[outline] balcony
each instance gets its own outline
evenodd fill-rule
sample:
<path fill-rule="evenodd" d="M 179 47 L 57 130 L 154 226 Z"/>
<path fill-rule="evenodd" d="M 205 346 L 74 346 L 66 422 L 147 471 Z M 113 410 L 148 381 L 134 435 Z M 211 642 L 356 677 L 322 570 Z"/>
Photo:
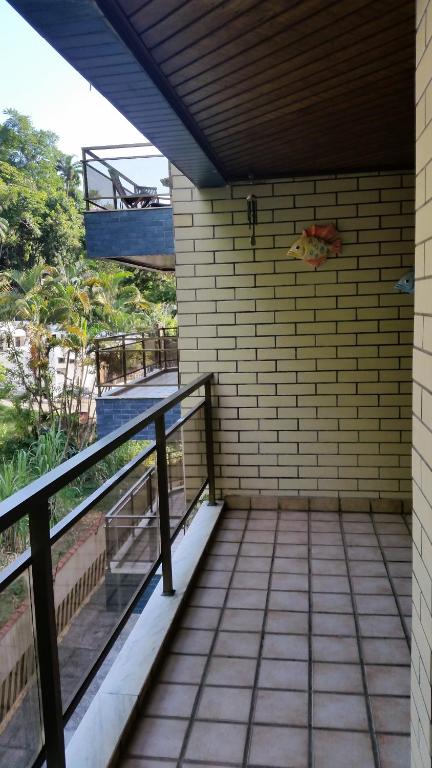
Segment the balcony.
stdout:
<path fill-rule="evenodd" d="M 158 328 L 145 333 L 133 333 L 101 336 L 95 339 L 96 376 L 98 392 L 96 401 L 97 431 L 99 437 L 103 437 L 124 424 L 131 418 L 160 403 L 168 396 L 175 393 L 178 387 L 178 344 L 177 329 Z M 150 424 L 135 436 L 135 440 L 155 440 L 154 426 Z M 181 415 L 181 408 L 178 404 L 165 415 L 166 426 L 171 426 Z"/>
<path fill-rule="evenodd" d="M 96 337 L 95 343 L 96 378 L 99 397 L 104 391 L 119 387 L 123 388 L 143 384 L 149 380 L 168 372 L 178 372 L 178 344 L 177 329 L 158 328 L 146 333 L 113 334 Z"/>
<path fill-rule="evenodd" d="M 172 213 L 169 190 L 161 184 L 159 177 L 167 175 L 167 164 L 165 158 L 149 143 L 129 145 L 86 147 L 82 150 L 83 177 L 86 212 L 84 216 L 88 257 L 98 259 L 114 259 L 128 264 L 160 270 L 170 271 L 174 269 L 174 246 Z"/>
<path fill-rule="evenodd" d="M 215 504 L 211 387 L 212 374 L 205 374 L 2 503 L 0 522 L 3 541 L 16 525 L 28 521 L 30 546 L 1 573 L 3 617 L 0 641 L 3 645 L 1 764 L 23 768 L 40 765 L 103 768 L 114 763 L 125 768 L 152 760 L 170 766 L 208 761 L 221 766 L 316 766 L 320 768 L 345 768 L 348 751 L 352 768 L 407 765 L 408 735 L 411 560 L 410 516 L 403 501 L 233 496 Z M 123 463 L 118 452 L 148 424 L 155 426 L 156 440 Z M 52 526 L 56 507 L 65 491 L 84 479 L 83 499 Z M 109 457 L 113 471 L 95 487 L 95 470 Z M 166 414 L 180 404 L 183 416 L 166 429 Z"/>

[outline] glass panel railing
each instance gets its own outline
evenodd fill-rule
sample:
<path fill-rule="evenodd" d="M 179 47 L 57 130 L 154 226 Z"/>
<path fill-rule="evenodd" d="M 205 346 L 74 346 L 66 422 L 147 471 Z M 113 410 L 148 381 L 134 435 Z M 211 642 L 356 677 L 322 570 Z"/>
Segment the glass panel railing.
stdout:
<path fill-rule="evenodd" d="M 43 744 L 43 732 L 35 641 L 34 614 L 32 596 L 31 569 L 27 568 L 0 593 L 0 768 L 26 768 L 31 767 Z"/>
<path fill-rule="evenodd" d="M 210 386 L 211 374 L 204 374 L 166 398 L 158 409 L 145 413 L 89 447 L 2 502 L 0 509 L 0 604 L 0 768 L 25 768 L 42 763 L 45 754 L 48 768 L 64 766 L 63 730 L 91 681 L 92 696 L 101 681 L 102 664 L 133 618 L 133 613 L 141 611 L 162 568 L 164 594 L 173 595 L 171 556 L 174 533 L 184 525 L 208 480 L 210 499 L 214 499 Z M 193 406 L 168 433 L 164 428 L 165 416 L 191 396 Z M 150 425 L 155 431 L 157 443 L 141 441 L 137 436 Z M 205 387 L 205 400 L 196 400 Z"/>
<path fill-rule="evenodd" d="M 92 668 L 116 627 L 121 616 L 138 588 L 143 582 L 160 554 L 155 462 L 153 453 L 142 460 L 105 495 L 89 506 L 85 514 L 58 539 L 52 547 L 54 594 L 56 616 L 63 709 L 67 708 L 83 680 Z M 142 450 L 141 442 L 131 441 L 115 451 L 107 458 L 87 472 L 84 486 L 89 493 L 97 491 L 105 474 L 111 479 L 117 473 L 121 473 L 134 452 Z M 62 504 L 64 515 L 68 497 L 72 500 L 78 490 L 76 482 L 64 489 L 51 500 L 53 505 Z"/>

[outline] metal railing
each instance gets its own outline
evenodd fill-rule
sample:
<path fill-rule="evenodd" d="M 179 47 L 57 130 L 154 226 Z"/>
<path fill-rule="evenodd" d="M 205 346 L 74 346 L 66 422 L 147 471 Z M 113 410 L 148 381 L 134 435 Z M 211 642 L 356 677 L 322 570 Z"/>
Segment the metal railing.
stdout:
<path fill-rule="evenodd" d="M 30 547 L 0 573 L 0 596 L 21 575 L 31 568 L 32 618 L 34 624 L 39 693 L 44 737 L 40 751 L 32 762 L 32 766 L 41 766 L 46 759 L 47 768 L 65 768 L 64 726 L 72 714 L 159 567 L 162 571 L 163 594 L 170 597 L 174 592 L 171 557 L 172 545 L 206 488 L 210 505 L 215 504 L 215 490 L 212 421 L 211 384 L 212 374 L 204 374 L 178 390 L 159 405 L 153 407 L 44 475 L 7 499 L 0 505 L 0 535 L 27 517 L 29 525 Z M 94 663 L 79 684 L 67 706 L 63 707 L 59 661 L 59 647 L 54 594 L 52 549 L 84 516 L 106 497 L 151 456 L 157 456 L 157 486 L 160 551 L 151 568 L 142 579 L 106 640 Z M 195 447 L 196 426 L 192 426 L 198 414 L 202 425 L 203 465 L 204 473 L 203 479 L 173 530 L 170 521 L 169 469 L 167 455 L 167 442 L 180 432 L 184 435 L 192 423 L 191 446 Z M 54 495 L 82 476 L 98 462 L 111 454 L 151 423 L 155 428 L 156 440 L 141 451 L 51 528 L 51 501 Z M 165 426 L 165 414 L 190 396 L 199 399 L 168 431 Z M 204 398 L 199 394 L 203 388 Z"/>
<path fill-rule="evenodd" d="M 163 159 L 163 156 L 150 142 L 110 146 L 82 147 L 83 187 L 87 211 L 100 209 L 105 210 L 140 209 L 170 205 L 170 195 L 160 180 L 154 186 L 155 170 L 150 167 L 152 160 Z M 149 186 L 148 180 L 151 173 L 153 182 Z"/>
<path fill-rule="evenodd" d="M 178 370 L 178 338 L 176 329 L 160 328 L 150 332 L 123 334 L 95 337 L 95 344 L 96 380 L 99 397 L 104 389 L 126 386 L 159 373 Z"/>

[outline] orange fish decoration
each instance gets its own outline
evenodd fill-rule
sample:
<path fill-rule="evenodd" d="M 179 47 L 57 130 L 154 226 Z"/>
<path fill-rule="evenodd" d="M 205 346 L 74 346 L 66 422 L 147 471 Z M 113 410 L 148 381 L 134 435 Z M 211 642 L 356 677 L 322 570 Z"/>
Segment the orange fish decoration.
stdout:
<path fill-rule="evenodd" d="M 330 255 L 336 254 L 340 254 L 342 249 L 342 243 L 334 224 L 323 225 L 313 224 L 310 228 L 304 229 L 301 236 L 295 241 L 287 252 L 287 256 L 303 259 L 309 265 L 316 269 L 324 263 Z"/>

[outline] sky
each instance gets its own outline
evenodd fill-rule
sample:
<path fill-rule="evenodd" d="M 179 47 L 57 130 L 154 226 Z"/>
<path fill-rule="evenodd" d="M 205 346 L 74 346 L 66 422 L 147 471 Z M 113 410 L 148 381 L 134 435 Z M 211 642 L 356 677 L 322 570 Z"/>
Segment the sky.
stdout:
<path fill-rule="evenodd" d="M 31 118 L 35 127 L 50 130 L 58 135 L 60 149 L 65 153 L 81 157 L 81 146 L 87 146 L 132 143 L 144 141 L 145 137 L 136 129 L 74 69 L 4 0 L 0 1 L 0 122 L 4 119 L 3 111 L 8 108 L 14 108 Z M 161 177 L 167 175 L 166 160 L 150 160 L 149 178 L 142 180 L 136 179 L 137 183 L 155 185 Z"/>

